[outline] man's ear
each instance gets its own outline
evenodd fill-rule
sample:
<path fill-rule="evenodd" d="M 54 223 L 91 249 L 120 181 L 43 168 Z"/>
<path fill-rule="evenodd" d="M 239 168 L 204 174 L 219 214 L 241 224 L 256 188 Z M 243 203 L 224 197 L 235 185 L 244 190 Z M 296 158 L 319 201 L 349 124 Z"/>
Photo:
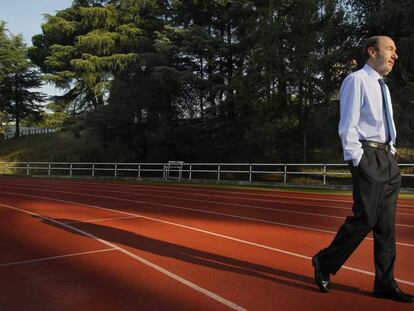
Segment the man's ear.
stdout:
<path fill-rule="evenodd" d="M 374 58 L 375 58 L 376 54 L 377 54 L 377 50 L 373 47 L 369 47 L 367 51 L 370 56 Z"/>

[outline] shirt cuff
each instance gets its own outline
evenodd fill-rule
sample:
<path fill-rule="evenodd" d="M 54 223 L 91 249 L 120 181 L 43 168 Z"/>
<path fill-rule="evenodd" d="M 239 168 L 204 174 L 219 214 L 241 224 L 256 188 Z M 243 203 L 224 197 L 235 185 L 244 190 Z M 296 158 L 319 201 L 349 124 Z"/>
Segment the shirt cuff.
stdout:
<path fill-rule="evenodd" d="M 354 167 L 357 167 L 358 166 L 360 162 L 364 152 L 363 149 L 360 149 L 360 153 L 359 151 L 357 155 L 356 154 L 354 159 L 352 159 L 352 160 Z"/>

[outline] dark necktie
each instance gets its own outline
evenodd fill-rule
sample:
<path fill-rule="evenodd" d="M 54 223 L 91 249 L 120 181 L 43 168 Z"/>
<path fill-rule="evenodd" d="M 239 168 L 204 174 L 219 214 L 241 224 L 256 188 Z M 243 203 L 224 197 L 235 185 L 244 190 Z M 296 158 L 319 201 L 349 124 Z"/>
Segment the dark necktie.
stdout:
<path fill-rule="evenodd" d="M 386 128 L 386 132 L 388 136 L 387 138 L 391 140 L 393 144 L 395 144 L 396 134 L 395 128 L 391 115 L 390 108 L 387 95 L 387 87 L 383 79 L 378 79 L 379 83 L 380 83 L 383 102 L 383 106 L 385 118 L 385 122 L 384 123 Z"/>

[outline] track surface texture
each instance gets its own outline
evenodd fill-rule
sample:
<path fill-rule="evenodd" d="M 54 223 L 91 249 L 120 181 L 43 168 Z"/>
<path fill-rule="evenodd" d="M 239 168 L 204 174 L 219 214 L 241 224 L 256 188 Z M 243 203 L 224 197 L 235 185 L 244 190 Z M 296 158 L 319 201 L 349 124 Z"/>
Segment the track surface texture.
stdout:
<path fill-rule="evenodd" d="M 10 311 L 17 310 L 118 310 L 336 310 L 413 310 L 413 304 L 406 304 L 372 297 L 373 275 L 373 243 L 371 235 L 367 237 L 341 270 L 332 279 L 332 291 L 328 294 L 321 293 L 314 283 L 311 256 L 329 244 L 346 216 L 351 215 L 352 199 L 350 195 L 306 193 L 294 191 L 167 184 L 124 183 L 105 181 L 7 177 L 0 180 L 0 310 Z M 414 200 L 403 196 L 398 202 L 396 231 L 397 239 L 397 256 L 395 274 L 401 288 L 409 293 L 414 293 Z"/>

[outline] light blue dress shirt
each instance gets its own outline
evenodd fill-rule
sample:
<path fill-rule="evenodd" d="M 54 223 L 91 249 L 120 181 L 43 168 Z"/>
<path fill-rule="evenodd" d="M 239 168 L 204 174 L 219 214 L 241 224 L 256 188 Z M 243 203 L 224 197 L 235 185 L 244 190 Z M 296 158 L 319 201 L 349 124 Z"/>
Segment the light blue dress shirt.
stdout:
<path fill-rule="evenodd" d="M 395 137 L 390 141 L 385 112 L 380 85 L 378 81 L 382 76 L 366 63 L 363 68 L 348 75 L 343 82 L 340 91 L 340 111 L 339 134 L 341 138 L 344 154 L 344 161 L 352 160 L 354 166 L 358 166 L 364 151 L 360 140 L 367 140 L 382 143 L 389 142 L 393 154 L 397 151 L 394 147 L 395 141 Z M 391 116 L 391 125 L 395 133 L 395 125 L 393 119 L 393 112 L 391 102 L 390 93 L 387 87 L 386 94 L 388 101 L 388 110 Z"/>

